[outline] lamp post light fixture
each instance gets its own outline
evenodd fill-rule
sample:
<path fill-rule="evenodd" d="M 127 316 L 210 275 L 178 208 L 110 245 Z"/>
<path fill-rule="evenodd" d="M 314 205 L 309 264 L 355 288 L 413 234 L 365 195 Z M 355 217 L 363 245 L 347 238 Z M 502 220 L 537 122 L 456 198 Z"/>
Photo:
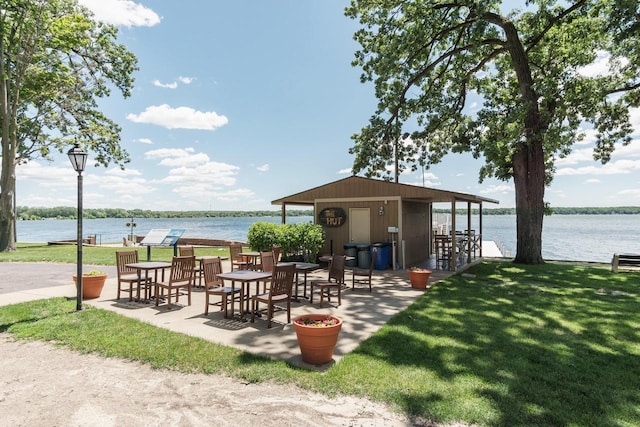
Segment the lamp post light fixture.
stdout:
<path fill-rule="evenodd" d="M 82 310 L 82 251 L 83 247 L 82 243 L 82 221 L 83 217 L 82 192 L 82 186 L 83 180 L 82 173 L 85 167 L 87 158 L 87 154 L 76 142 L 73 148 L 70 149 L 67 154 L 74 169 L 78 174 L 77 181 L 77 273 L 76 277 L 77 289 L 77 301 L 76 310 L 78 311 Z"/>

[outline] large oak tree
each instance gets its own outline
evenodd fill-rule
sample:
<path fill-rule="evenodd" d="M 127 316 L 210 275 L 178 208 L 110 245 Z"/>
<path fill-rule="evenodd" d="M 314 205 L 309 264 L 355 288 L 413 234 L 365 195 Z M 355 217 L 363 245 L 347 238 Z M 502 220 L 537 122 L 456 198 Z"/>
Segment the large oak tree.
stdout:
<path fill-rule="evenodd" d="M 15 214 L 14 197 L 16 180 L 15 173 L 16 165 L 37 157 L 49 159 L 52 151 L 64 152 L 76 141 L 91 152 L 97 163 L 105 166 L 113 162 L 121 166 L 129 160 L 128 155 L 120 146 L 120 127 L 98 110 L 97 99 L 108 96 L 115 87 L 126 97 L 130 95 L 137 58 L 117 41 L 117 28 L 93 20 L 91 12 L 77 4 L 77 0 L 0 0 L 0 118 L 2 155 L 2 168 L 0 174 L 0 250 L 15 250 Z"/>
<path fill-rule="evenodd" d="M 598 132 L 593 152 L 594 159 L 606 164 L 616 144 L 629 144 L 632 129 L 629 118 L 629 108 L 640 104 L 640 7 L 635 0 L 564 1 L 530 0 L 521 9 L 505 13 L 499 1 L 371 0 L 352 0 L 345 14 L 360 21 L 361 27 L 354 36 L 361 46 L 353 63 L 363 69 L 361 80 L 374 82 L 379 105 L 368 125 L 353 136 L 354 174 L 365 170 L 368 176 L 383 176 L 386 167 L 394 162 L 394 146 L 400 163 L 432 165 L 449 152 L 469 152 L 485 161 L 480 170 L 480 181 L 491 176 L 505 181 L 514 179 L 517 220 L 517 263 L 542 264 L 542 227 L 545 208 L 544 193 L 553 178 L 556 160 L 570 153 L 573 145 L 584 137 L 584 126 L 592 126 Z M 599 59 L 608 60 L 609 72 L 596 75 L 585 72 L 585 68 Z M 472 115 L 469 111 L 469 99 L 478 96 L 483 106 Z M 411 133 L 410 144 L 402 142 L 403 125 L 417 130 Z"/>

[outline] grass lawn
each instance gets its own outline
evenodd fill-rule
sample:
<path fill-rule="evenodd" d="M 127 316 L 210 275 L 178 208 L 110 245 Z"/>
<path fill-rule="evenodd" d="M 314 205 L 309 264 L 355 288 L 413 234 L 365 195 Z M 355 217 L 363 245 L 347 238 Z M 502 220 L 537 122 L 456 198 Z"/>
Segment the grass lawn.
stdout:
<path fill-rule="evenodd" d="M 45 243 L 19 243 L 15 252 L 0 252 L 0 262 L 51 262 L 76 263 L 77 255 L 77 245 L 49 245 Z M 83 264 L 98 265 L 116 265 L 115 251 L 136 249 L 139 253 L 139 260 L 147 260 L 147 248 L 143 247 L 103 246 L 83 246 Z M 173 254 L 173 247 L 153 247 L 151 251 L 152 259 L 156 261 L 171 261 Z M 229 256 L 229 247 L 199 247 L 196 251 L 197 255 Z"/>
<path fill-rule="evenodd" d="M 257 382 L 268 380 L 289 383 L 330 394 L 341 393 L 363 396 L 388 403 L 396 410 L 422 420 L 513 426 L 636 426 L 640 421 L 640 273 L 612 274 L 607 268 L 549 263 L 541 266 L 522 266 L 504 262 L 485 262 L 437 284 L 407 309 L 391 319 L 387 325 L 324 373 L 312 372 L 162 329 L 98 309 L 74 312 L 75 302 L 57 299 L 0 307 L 0 329 L 21 338 L 47 340 L 81 351 L 141 361 L 156 368 L 191 372 L 220 373 Z"/>

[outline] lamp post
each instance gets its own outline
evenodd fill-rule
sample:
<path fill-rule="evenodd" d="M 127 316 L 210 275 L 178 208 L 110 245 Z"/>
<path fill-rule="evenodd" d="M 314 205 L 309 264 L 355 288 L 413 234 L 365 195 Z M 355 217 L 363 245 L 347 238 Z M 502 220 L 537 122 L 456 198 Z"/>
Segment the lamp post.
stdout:
<path fill-rule="evenodd" d="M 77 311 L 82 310 L 82 251 L 83 247 L 82 242 L 82 219 L 83 213 L 82 198 L 82 184 L 83 180 L 82 173 L 85 167 L 87 158 L 87 154 L 76 142 L 73 148 L 70 149 L 67 154 L 74 169 L 78 174 L 77 183 L 77 273 L 76 277 L 77 289 Z"/>

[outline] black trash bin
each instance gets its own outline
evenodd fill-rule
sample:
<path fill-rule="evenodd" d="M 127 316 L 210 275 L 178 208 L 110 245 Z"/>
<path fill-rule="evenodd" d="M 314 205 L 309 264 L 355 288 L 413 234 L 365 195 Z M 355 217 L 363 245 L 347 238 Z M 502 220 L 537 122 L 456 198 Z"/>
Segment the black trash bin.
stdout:
<path fill-rule="evenodd" d="M 374 268 L 377 270 L 386 270 L 389 266 L 391 262 L 391 243 L 376 243 L 371 246 L 376 247 L 377 253 L 374 262 Z"/>
<path fill-rule="evenodd" d="M 357 245 L 354 243 L 345 243 L 344 246 L 344 254 L 349 257 L 353 257 L 353 260 L 346 261 L 346 266 L 351 267 L 355 267 L 357 264 Z"/>
<path fill-rule="evenodd" d="M 370 244 L 357 244 L 357 253 L 358 255 L 357 260 L 357 264 L 358 268 L 364 269 L 368 269 L 370 265 L 371 259 Z"/>

